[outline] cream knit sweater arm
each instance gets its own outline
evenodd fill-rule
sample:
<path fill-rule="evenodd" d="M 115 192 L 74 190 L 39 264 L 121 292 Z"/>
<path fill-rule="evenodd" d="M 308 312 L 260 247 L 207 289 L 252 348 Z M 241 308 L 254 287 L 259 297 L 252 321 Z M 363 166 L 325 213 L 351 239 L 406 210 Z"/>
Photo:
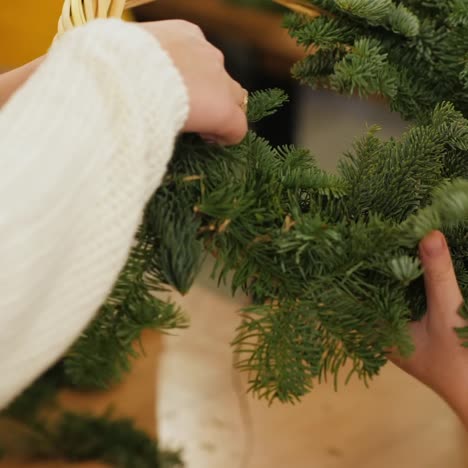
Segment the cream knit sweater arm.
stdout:
<path fill-rule="evenodd" d="M 136 26 L 116 20 L 100 20 L 66 34 L 54 46 L 40 69 L 0 112 L 0 408 L 4 406 L 61 356 L 84 329 L 105 299 L 125 262 L 145 204 L 160 182 L 173 149 L 175 137 L 182 127 L 188 112 L 187 92 L 181 78 L 170 59 L 153 37 Z"/>

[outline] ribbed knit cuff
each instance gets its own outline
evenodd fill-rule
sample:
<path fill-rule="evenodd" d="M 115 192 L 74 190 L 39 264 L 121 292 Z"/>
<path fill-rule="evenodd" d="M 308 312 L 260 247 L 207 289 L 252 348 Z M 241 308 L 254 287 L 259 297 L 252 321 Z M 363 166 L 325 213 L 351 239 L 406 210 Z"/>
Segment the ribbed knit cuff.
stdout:
<path fill-rule="evenodd" d="M 181 130 L 189 114 L 189 104 L 188 93 L 182 77 L 168 54 L 161 46 L 155 37 L 138 25 L 115 19 L 97 20 L 65 34 L 55 43 L 50 52 L 52 55 L 55 48 L 67 47 L 67 42 L 73 42 L 73 54 L 86 54 L 87 61 L 100 62 L 106 66 L 111 66 L 122 84 L 133 91 L 135 102 L 140 110 L 145 134 L 144 138 L 148 143 L 147 159 L 148 167 L 148 197 L 152 194 L 161 181 L 172 153 L 176 136 Z M 81 47 L 77 48 L 76 35 L 81 35 L 80 42 Z M 73 85 L 79 86 L 79 82 Z"/>

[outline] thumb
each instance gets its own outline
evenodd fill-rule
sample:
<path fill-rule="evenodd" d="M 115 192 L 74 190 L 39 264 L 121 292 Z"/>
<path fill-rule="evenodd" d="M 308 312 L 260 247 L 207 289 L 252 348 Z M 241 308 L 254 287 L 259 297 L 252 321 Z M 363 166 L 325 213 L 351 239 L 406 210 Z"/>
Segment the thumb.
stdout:
<path fill-rule="evenodd" d="M 429 311 L 439 311 L 444 314 L 446 314 L 451 311 L 457 312 L 463 301 L 457 280 L 448 246 L 445 238 L 441 232 L 434 231 L 423 240 L 420 245 L 420 255 L 423 265 L 425 273 L 425 279 L 426 293 Z"/>

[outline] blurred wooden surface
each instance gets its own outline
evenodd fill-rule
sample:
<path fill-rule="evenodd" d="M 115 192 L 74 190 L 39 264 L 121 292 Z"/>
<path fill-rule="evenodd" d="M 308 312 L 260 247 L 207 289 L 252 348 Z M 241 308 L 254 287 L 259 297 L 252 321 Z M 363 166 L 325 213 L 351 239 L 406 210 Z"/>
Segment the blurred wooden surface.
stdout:
<path fill-rule="evenodd" d="M 459 423 L 448 407 L 430 391 L 393 366 L 389 365 L 367 390 L 360 381 L 353 380 L 348 387 L 343 387 L 336 393 L 330 384 L 318 387 L 299 404 L 294 406 L 275 404 L 271 407 L 244 394 L 246 387 L 245 377 L 231 370 L 232 350 L 229 345 L 239 320 L 235 310 L 248 301 L 241 297 L 234 300 L 214 289 L 205 275 L 191 293 L 178 301 L 190 312 L 192 326 L 178 336 L 164 338 L 165 345 L 161 360 L 158 391 L 159 401 L 159 431 L 162 442 L 184 449 L 188 468 L 432 468 L 463 468 L 467 466 L 465 456 L 466 436 Z"/>
<path fill-rule="evenodd" d="M 108 393 L 78 394 L 67 392 L 62 396 L 67 408 L 101 413 L 111 402 L 116 405 L 116 415 L 133 417 L 140 428 L 153 433 L 155 426 L 155 400 L 157 395 L 159 435 L 163 446 L 183 449 L 187 468 L 465 468 L 466 436 L 455 417 L 442 401 L 428 390 L 390 365 L 368 390 L 357 380 L 337 393 L 328 385 L 318 387 L 297 406 L 275 404 L 271 407 L 245 395 L 246 383 L 244 377 L 232 370 L 232 350 L 229 345 L 238 322 L 237 309 L 249 301 L 241 297 L 234 300 L 221 291 L 215 290 L 205 274 L 188 296 L 177 299 L 191 315 L 192 324 L 189 330 L 164 337 L 162 346 L 158 335 L 147 333 L 144 339 L 147 357 L 137 362 L 131 376 L 119 387 Z M 71 464 L 57 461 L 48 463 L 19 463 L 8 460 L 0 464 L 1 468 L 104 468 L 99 463 Z M 159 360 L 160 364 L 157 379 L 154 374 Z"/>
<path fill-rule="evenodd" d="M 70 391 L 62 392 L 61 399 L 64 407 L 76 411 L 89 411 L 95 414 L 101 414 L 110 406 L 115 407 L 114 417 L 132 418 L 137 427 L 152 436 L 156 436 L 156 377 L 159 357 L 161 353 L 162 339 L 158 333 L 147 330 L 142 337 L 142 342 L 145 352 L 143 356 L 133 361 L 132 371 L 121 384 L 106 392 L 91 392 L 86 394 Z M 137 350 L 140 345 L 136 344 Z"/>
<path fill-rule="evenodd" d="M 235 5 L 223 0 L 158 0 L 152 3 L 140 7 L 135 10 L 136 17 L 141 20 L 160 19 L 184 19 L 196 23 L 208 34 L 250 45 L 263 53 L 262 60 L 266 61 L 269 67 L 275 67 L 277 71 L 287 75 L 292 64 L 304 57 L 304 50 L 296 45 L 282 26 L 283 14 Z"/>
<path fill-rule="evenodd" d="M 113 410 L 113 416 L 117 418 L 131 418 L 137 427 L 152 436 L 156 436 L 156 397 L 157 393 L 156 384 L 156 379 L 158 360 L 161 353 L 161 336 L 157 333 L 148 331 L 143 334 L 142 341 L 145 351 L 145 356 L 135 361 L 131 372 L 120 385 L 107 392 L 94 392 L 82 393 L 71 391 L 62 392 L 60 400 L 65 409 L 75 411 L 101 415 L 111 406 Z M 106 465 L 94 462 L 73 464 L 61 461 L 39 462 L 33 463 L 7 459 L 0 462 L 0 468 L 100 468 Z"/>

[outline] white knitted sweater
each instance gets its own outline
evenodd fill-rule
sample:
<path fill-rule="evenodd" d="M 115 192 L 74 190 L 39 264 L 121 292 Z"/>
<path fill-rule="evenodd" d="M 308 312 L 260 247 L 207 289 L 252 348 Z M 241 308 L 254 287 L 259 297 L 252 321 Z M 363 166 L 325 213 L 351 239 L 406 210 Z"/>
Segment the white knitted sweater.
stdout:
<path fill-rule="evenodd" d="M 160 183 L 173 149 L 174 141 L 188 114 L 188 96 L 181 77 L 167 54 L 150 34 L 133 25 L 116 20 L 99 20 L 66 34 L 54 45 L 42 66 L 28 82 L 0 111 L 0 408 L 7 404 L 64 353 L 88 324 L 108 294 L 126 260 L 146 202 Z"/>

